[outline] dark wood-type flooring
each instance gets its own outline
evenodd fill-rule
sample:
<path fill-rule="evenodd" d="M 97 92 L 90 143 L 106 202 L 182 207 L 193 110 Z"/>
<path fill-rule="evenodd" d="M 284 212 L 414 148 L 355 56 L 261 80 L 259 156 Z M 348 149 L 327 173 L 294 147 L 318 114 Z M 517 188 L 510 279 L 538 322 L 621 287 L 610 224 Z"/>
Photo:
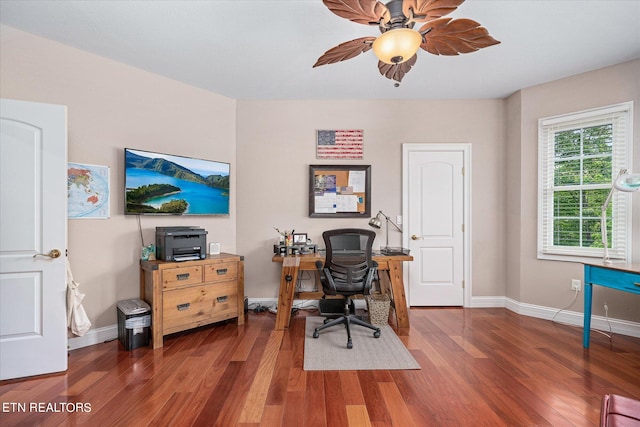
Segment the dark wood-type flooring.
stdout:
<path fill-rule="evenodd" d="M 247 324 L 241 327 L 229 322 L 167 337 L 163 349 L 140 348 L 125 352 L 118 340 L 70 351 L 68 373 L 0 383 L 0 425 L 169 426 L 431 426 L 598 426 L 601 397 L 608 392 L 640 399 L 640 339 L 614 335 L 613 340 L 593 332 L 590 350 L 582 349 L 582 329 L 515 314 L 505 309 L 414 309 L 410 311 L 411 330 L 397 333 L 423 369 L 402 371 L 303 371 L 304 316 L 317 314 L 303 311 L 294 316 L 288 332 L 273 332 L 275 316 L 267 312 L 247 314 Z"/>

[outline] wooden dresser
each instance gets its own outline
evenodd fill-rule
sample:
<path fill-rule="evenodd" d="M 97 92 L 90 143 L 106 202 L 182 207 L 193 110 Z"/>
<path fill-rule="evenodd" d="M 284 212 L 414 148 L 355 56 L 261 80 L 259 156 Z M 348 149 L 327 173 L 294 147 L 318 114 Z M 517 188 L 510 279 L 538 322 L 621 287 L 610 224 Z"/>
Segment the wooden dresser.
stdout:
<path fill-rule="evenodd" d="M 222 253 L 218 255 L 210 255 L 204 260 L 177 262 L 149 261 L 141 261 L 140 292 L 141 298 L 150 304 L 152 311 L 151 328 L 153 349 L 163 347 L 163 336 L 236 317 L 239 326 L 244 324 L 244 256 Z"/>

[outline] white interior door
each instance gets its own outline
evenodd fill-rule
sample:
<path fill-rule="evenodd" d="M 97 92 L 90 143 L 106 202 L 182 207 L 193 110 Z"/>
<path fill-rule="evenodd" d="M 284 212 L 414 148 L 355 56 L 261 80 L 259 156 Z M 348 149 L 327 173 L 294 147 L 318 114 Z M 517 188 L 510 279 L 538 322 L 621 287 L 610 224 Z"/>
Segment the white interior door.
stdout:
<path fill-rule="evenodd" d="M 67 367 L 66 284 L 65 258 L 67 238 L 66 164 L 67 158 L 66 107 L 60 106 L 2 99 L 0 103 L 0 364 L 0 380 L 64 371 Z"/>
<path fill-rule="evenodd" d="M 409 306 L 464 306 L 466 269 L 465 258 L 465 182 L 464 171 L 468 146 L 460 148 L 446 144 L 408 144 L 403 148 L 405 167 L 404 173 L 405 213 L 405 240 L 415 260 L 408 265 L 409 299 Z"/>

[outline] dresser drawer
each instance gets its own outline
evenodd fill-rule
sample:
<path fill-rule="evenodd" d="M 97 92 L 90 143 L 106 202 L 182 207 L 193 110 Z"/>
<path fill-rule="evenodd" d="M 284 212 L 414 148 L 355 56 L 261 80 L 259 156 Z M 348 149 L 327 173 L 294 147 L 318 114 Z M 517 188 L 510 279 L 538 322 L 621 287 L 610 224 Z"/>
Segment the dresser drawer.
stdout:
<path fill-rule="evenodd" d="M 163 270 L 162 277 L 163 288 L 165 290 L 203 283 L 203 267 L 199 265 L 197 266 L 181 267 Z"/>
<path fill-rule="evenodd" d="M 164 335 L 235 317 L 238 317 L 238 297 L 236 281 L 196 286 L 163 292 L 163 331 Z"/>
<path fill-rule="evenodd" d="M 224 262 L 218 263 L 208 264 L 204 266 L 204 280 L 206 283 L 213 282 L 223 282 L 233 280 L 237 278 L 237 262 Z"/>

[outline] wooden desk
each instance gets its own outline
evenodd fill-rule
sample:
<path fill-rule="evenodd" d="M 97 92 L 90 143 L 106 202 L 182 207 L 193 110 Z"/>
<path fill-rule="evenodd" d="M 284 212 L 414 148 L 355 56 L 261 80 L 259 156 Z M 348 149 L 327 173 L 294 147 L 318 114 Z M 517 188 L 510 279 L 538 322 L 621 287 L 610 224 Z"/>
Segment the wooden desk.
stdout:
<path fill-rule="evenodd" d="M 591 318 L 592 304 L 592 293 L 593 285 L 597 285 L 622 291 L 640 295 L 640 264 L 620 263 L 605 264 L 601 263 L 584 264 L 584 320 L 583 343 L 583 348 L 589 348 Z"/>
<path fill-rule="evenodd" d="M 277 330 L 288 329 L 294 298 L 305 300 L 313 299 L 317 300 L 322 298 L 324 292 L 295 292 L 295 287 L 299 271 L 314 271 L 316 275 L 316 283 L 320 283 L 320 276 L 316 266 L 316 261 L 324 261 L 324 255 L 318 254 L 305 254 L 294 256 L 284 256 L 277 255 L 273 256 L 272 261 L 282 263 L 282 267 L 275 328 Z M 374 255 L 372 259 L 378 263 L 379 278 L 382 293 L 390 293 L 395 314 L 398 328 L 409 328 L 409 319 L 406 298 L 404 289 L 402 265 L 403 261 L 412 261 L 413 257 L 409 255 Z"/>

